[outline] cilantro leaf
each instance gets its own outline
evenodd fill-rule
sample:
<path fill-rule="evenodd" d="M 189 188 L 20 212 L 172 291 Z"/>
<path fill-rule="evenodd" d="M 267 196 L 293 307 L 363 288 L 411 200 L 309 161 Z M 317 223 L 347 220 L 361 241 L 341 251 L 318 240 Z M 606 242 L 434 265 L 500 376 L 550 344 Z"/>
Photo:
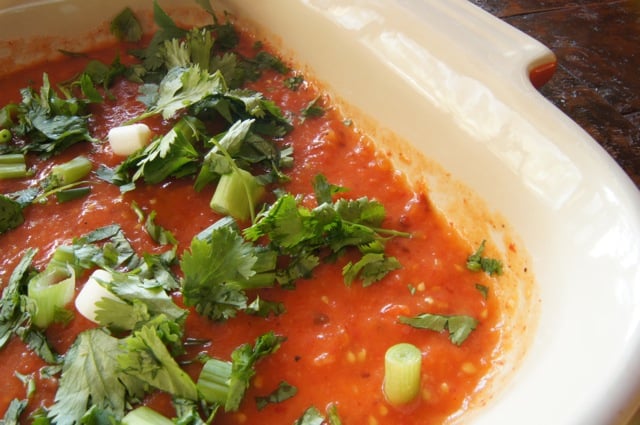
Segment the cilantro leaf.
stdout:
<path fill-rule="evenodd" d="M 275 256 L 266 253 L 246 242 L 231 224 L 213 229 L 206 239 L 194 238 L 191 243 L 190 249 L 183 254 L 180 264 L 183 274 L 182 289 L 185 305 L 194 306 L 199 313 L 214 320 L 224 320 L 234 316 L 238 310 L 246 309 L 248 298 L 244 290 L 272 285 L 274 281 Z"/>
<path fill-rule="evenodd" d="M 144 113 L 132 121 L 137 121 L 160 113 L 164 119 L 168 119 L 172 118 L 181 110 L 209 96 L 227 91 L 226 84 L 220 72 L 210 74 L 208 70 L 202 69 L 197 65 L 192 65 L 187 67 L 175 67 L 169 70 L 160 83 L 158 87 L 158 95 L 154 104 Z"/>
<path fill-rule="evenodd" d="M 118 332 L 133 330 L 140 323 L 147 322 L 151 317 L 145 304 L 136 302 L 129 304 L 121 302 L 108 298 L 103 298 L 96 302 L 96 320 L 100 325 Z"/>
<path fill-rule="evenodd" d="M 341 199 L 331 203 L 331 195 L 343 190 L 328 184 L 324 178 L 318 178 L 316 189 L 322 203 L 312 210 L 300 205 L 298 199 L 290 194 L 283 194 L 269 207 L 260 214 L 254 224 L 244 230 L 244 236 L 252 242 L 267 236 L 271 248 L 285 258 L 287 267 L 278 271 L 278 279 L 281 285 L 290 286 L 296 278 L 308 277 L 314 268 L 323 261 L 328 262 L 343 254 L 346 249 L 354 248 L 360 251 L 362 256 L 356 263 L 347 265 L 342 271 L 347 285 L 357 278 L 361 278 L 365 286 L 384 277 L 391 271 L 401 267 L 397 259 L 384 255 L 384 242 L 387 236 L 408 236 L 407 234 L 379 227 L 386 216 L 384 208 L 379 202 L 362 198 L 354 200 Z"/>
<path fill-rule="evenodd" d="M 322 425 L 326 419 L 316 407 L 312 406 L 305 410 L 302 416 L 295 421 L 293 425 Z"/>
<path fill-rule="evenodd" d="M 467 258 L 466 267 L 470 270 L 476 272 L 483 271 L 490 275 L 496 274 L 498 275 L 502 274 L 502 263 L 499 259 L 488 258 L 483 256 L 484 250 L 485 250 L 486 240 L 483 240 L 477 250 L 471 255 Z"/>
<path fill-rule="evenodd" d="M 416 328 L 432 330 L 437 332 L 448 331 L 451 342 L 458 346 L 462 344 L 473 330 L 477 327 L 478 321 L 472 317 L 464 315 L 453 315 L 449 316 L 424 313 L 413 317 L 401 316 L 398 319 L 400 323 L 406 324 Z"/>
<path fill-rule="evenodd" d="M 289 119 L 285 117 L 281 110 L 272 100 L 266 99 L 262 93 L 248 89 L 234 89 L 221 91 L 219 95 L 206 97 L 192 106 L 190 110 L 196 116 L 202 116 L 215 112 L 230 123 L 240 120 L 256 119 L 252 129 L 255 133 L 265 136 L 280 137 L 288 133 L 293 127 Z"/>
<path fill-rule="evenodd" d="M 264 357 L 277 351 L 284 340 L 284 338 L 273 333 L 273 332 L 269 332 L 256 339 L 253 347 L 248 344 L 243 344 L 232 352 L 231 357 L 232 365 L 230 383 L 229 382 L 230 392 L 225 405 L 225 410 L 230 411 L 238 408 L 246 390 L 249 386 L 250 381 L 255 374 L 255 364 Z"/>
<path fill-rule="evenodd" d="M 173 244 L 174 245 L 178 243 L 175 237 L 172 233 L 156 223 L 155 220 L 157 213 L 155 210 L 150 212 L 146 217 L 143 211 L 134 201 L 132 208 L 139 218 L 139 222 L 144 223 L 144 228 L 152 239 L 157 243 L 161 245 Z"/>
<path fill-rule="evenodd" d="M 366 253 L 355 263 L 350 262 L 344 267 L 343 272 L 345 283 L 350 284 L 358 277 L 362 278 L 363 287 L 369 286 L 376 281 L 381 279 L 392 270 L 400 268 L 401 266 L 398 260 L 394 257 L 388 257 L 383 253 Z"/>
<path fill-rule="evenodd" d="M 20 416 L 22 412 L 26 409 L 28 403 L 28 399 L 24 399 L 20 400 L 16 399 L 12 399 L 2 419 L 0 419 L 0 425 L 16 425 L 20 423 Z"/>
<path fill-rule="evenodd" d="M 301 75 L 294 75 L 294 76 L 286 78 L 284 81 L 284 86 L 293 91 L 297 91 L 302 85 L 305 81 L 303 76 Z"/>
<path fill-rule="evenodd" d="M 296 395 L 298 389 L 285 381 L 281 381 L 276 389 L 268 395 L 256 397 L 256 405 L 258 410 L 262 410 L 268 405 L 274 403 L 279 403 L 284 401 Z"/>
<path fill-rule="evenodd" d="M 227 412 L 234 411 L 238 409 L 252 378 L 255 374 L 255 364 L 264 357 L 277 351 L 284 339 L 271 331 L 258 337 L 255 342 L 253 347 L 249 344 L 243 344 L 234 350 L 231 355 L 231 362 L 218 359 L 211 359 L 206 362 L 200 374 L 197 386 L 206 401 L 222 406 Z"/>
<path fill-rule="evenodd" d="M 112 273 L 113 280 L 109 285 L 112 292 L 125 301 L 143 303 L 151 314 L 164 314 L 171 320 L 178 323 L 182 322 L 186 316 L 187 311 L 177 306 L 169 294 L 161 287 L 147 287 L 143 281 L 134 273 L 116 273 Z"/>
<path fill-rule="evenodd" d="M 475 286 L 475 287 L 481 294 L 484 299 L 487 299 L 489 295 L 489 291 L 490 289 L 488 286 L 476 283 Z"/>
<path fill-rule="evenodd" d="M 334 196 L 340 193 L 344 193 L 349 190 L 341 186 L 334 185 L 328 182 L 327 178 L 323 174 L 319 174 L 315 176 L 313 184 L 314 192 L 318 205 L 325 203 L 329 203 L 333 202 Z"/>
<path fill-rule="evenodd" d="M 24 217 L 22 212 L 23 206 L 18 202 L 4 195 L 0 194 L 0 234 L 4 233 L 21 225 L 24 221 Z"/>
<path fill-rule="evenodd" d="M 112 183 L 122 186 L 143 178 L 146 183 L 153 184 L 159 183 L 170 177 L 182 177 L 194 174 L 197 170 L 197 164 L 201 156 L 192 144 L 202 136 L 202 123 L 191 117 L 185 117 L 176 123 L 172 129 L 164 135 L 155 139 L 144 148 L 129 156 L 112 171 L 113 175 L 108 178 Z M 130 172 L 134 173 L 130 177 Z"/>
<path fill-rule="evenodd" d="M 118 297 L 120 301 L 104 298 L 97 302 L 96 320 L 102 325 L 118 331 L 133 330 L 158 320 L 158 316 L 168 318 L 172 324 L 177 326 L 175 333 L 182 333 L 179 329 L 183 326 L 187 315 L 187 311 L 177 306 L 167 292 L 160 286 L 147 286 L 142 277 L 134 272 L 124 273 L 111 272 L 111 281 L 103 283 L 110 291 Z M 177 342 L 176 337 L 170 342 Z"/>
<path fill-rule="evenodd" d="M 202 406 L 204 403 L 200 401 L 196 402 L 196 401 L 179 398 L 175 398 L 172 400 L 176 413 L 176 418 L 174 418 L 174 422 L 179 425 L 207 425 L 212 423 L 218 409 L 217 404 L 211 408 L 208 406 Z M 206 418 L 206 422 L 201 416 L 200 411 L 201 407 Z"/>
<path fill-rule="evenodd" d="M 175 67 L 187 67 L 191 65 L 197 65 L 201 69 L 206 70 L 210 70 L 211 55 L 214 44 L 214 40 L 210 31 L 206 28 L 195 28 L 187 33 L 185 40 L 181 41 L 175 38 L 170 40 L 165 40 L 163 53 L 165 64 L 168 69 Z"/>
<path fill-rule="evenodd" d="M 157 0 L 154 0 L 154 21 L 158 28 L 153 37 L 146 48 L 142 50 L 131 52 L 136 56 L 142 60 L 145 71 L 156 71 L 164 65 L 162 53 L 162 48 L 164 41 L 183 37 L 187 31 L 177 26 L 173 20 L 160 6 Z"/>
<path fill-rule="evenodd" d="M 38 250 L 33 249 L 27 249 L 11 275 L 8 284 L 3 290 L 0 302 L 0 350 L 6 345 L 12 336 L 16 335 L 34 352 L 42 359 L 49 364 L 55 364 L 59 362 L 59 357 L 53 350 L 42 332 L 32 325 L 32 313 L 35 307 L 27 296 L 28 290 L 28 282 L 36 273 L 32 266 L 32 262 Z"/>
<path fill-rule="evenodd" d="M 119 225 L 114 224 L 99 228 L 81 237 L 74 239 L 72 245 L 74 256 L 75 266 L 85 269 L 96 267 L 107 269 L 115 269 L 122 266 L 129 268 L 134 268 L 140 261 L 133 248 Z"/>
<path fill-rule="evenodd" d="M 27 249 L 23 255 L 20 261 L 13 271 L 9 279 L 7 286 L 3 289 L 0 307 L 0 348 L 4 347 L 15 332 L 28 321 L 29 317 L 25 314 L 21 308 L 21 296 L 26 295 L 27 285 L 32 273 L 32 262 L 38 250 L 33 249 Z"/>
<path fill-rule="evenodd" d="M 325 112 L 324 108 L 320 104 L 321 98 L 322 97 L 318 96 L 308 103 L 300 112 L 301 120 L 303 121 L 307 118 L 315 118 L 323 116 Z"/>
<path fill-rule="evenodd" d="M 170 353 L 162 340 L 159 336 L 154 326 L 145 326 L 122 341 L 119 347 L 120 353 L 117 357 L 118 367 L 124 373 L 159 390 L 167 392 L 177 397 L 196 400 L 198 396 L 195 384 L 186 372 L 182 370 Z"/>
<path fill-rule="evenodd" d="M 88 118 L 85 111 L 86 102 L 73 98 L 62 98 L 57 95 L 49 83 L 48 75 L 44 73 L 43 82 L 38 94 L 32 87 L 21 89 L 22 101 L 18 106 L 18 114 L 19 122 L 13 130 L 16 134 L 28 138 L 28 142 L 20 149 L 24 152 L 35 152 L 47 156 L 57 153 L 80 141 L 94 141 L 88 130 Z"/>
<path fill-rule="evenodd" d="M 116 356 L 119 351 L 118 340 L 100 329 L 91 329 L 81 333 L 66 354 L 60 379 L 54 402 L 49 411 L 48 416 L 53 422 L 59 425 L 71 425 L 79 423 L 81 419 L 92 405 L 108 410 L 118 417 L 122 417 L 125 409 L 125 394 L 127 390 L 115 371 L 117 366 Z"/>

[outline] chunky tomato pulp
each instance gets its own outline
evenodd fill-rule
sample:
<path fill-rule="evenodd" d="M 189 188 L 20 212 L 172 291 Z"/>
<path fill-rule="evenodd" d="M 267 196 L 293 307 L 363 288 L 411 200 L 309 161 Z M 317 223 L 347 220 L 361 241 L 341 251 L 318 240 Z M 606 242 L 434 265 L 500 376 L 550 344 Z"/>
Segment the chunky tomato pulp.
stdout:
<path fill-rule="evenodd" d="M 344 424 L 438 424 L 467 405 L 491 368 L 500 338 L 498 301 L 478 290 L 478 284 L 491 289 L 492 279 L 482 273 L 473 273 L 465 268 L 465 260 L 474 251 L 432 207 L 427 194 L 412 190 L 406 181 L 359 131 L 322 98 L 326 111 L 321 117 L 300 118 L 299 111 L 319 95 L 319 88 L 308 82 L 295 92 L 283 86 L 283 76 L 271 71 L 249 86 L 264 93 L 293 118 L 294 128 L 281 142 L 293 145 L 295 166 L 287 172 L 292 179 L 282 187 L 314 206 L 312 180 L 320 172 L 332 183 L 351 189 L 345 197 L 365 196 L 382 202 L 388 214 L 384 226 L 412 234 L 409 238 L 396 237 L 388 243 L 388 252 L 399 260 L 403 267 L 367 288 L 357 282 L 347 287 L 341 273 L 348 256 L 317 268 L 312 278 L 298 281 L 294 290 L 274 288 L 260 291 L 261 298 L 284 303 L 286 313 L 265 318 L 242 314 L 223 323 L 213 322 L 192 311 L 187 320 L 187 337 L 209 341 L 205 345 L 190 349 L 184 358 L 193 358 L 200 352 L 227 360 L 233 349 L 271 330 L 287 338 L 278 351 L 257 363 L 256 374 L 239 411 L 216 415 L 215 424 L 256 424 L 293 423 L 311 405 L 322 411 L 333 403 Z M 25 224 L 0 236 L 1 253 L 0 277 L 5 284 L 26 248 L 37 247 L 36 267 L 43 267 L 56 247 L 106 224 L 118 223 L 139 252 L 157 252 L 159 248 L 151 241 L 130 205 L 135 201 L 145 212 L 157 211 L 157 222 L 177 237 L 181 254 L 196 234 L 219 218 L 208 206 L 214 187 L 195 193 L 192 179 L 175 179 L 157 186 L 140 184 L 135 191 L 121 195 L 119 189 L 91 175 L 92 191 L 87 197 L 60 204 L 51 199 L 46 205 L 32 205 L 25 210 Z M 44 363 L 16 337 L 0 353 L 0 412 L 6 411 L 12 398 L 24 398 L 25 386 L 15 373 L 35 377 L 37 386 L 23 419 L 40 406 L 51 405 L 57 386 L 56 380 L 38 374 Z M 397 408 L 387 402 L 383 393 L 384 353 L 389 347 L 400 342 L 411 342 L 422 351 L 421 391 L 416 401 Z M 104 139 L 110 128 L 145 110 L 137 100 L 137 85 L 120 79 L 111 90 L 115 98 L 92 106 L 91 127 L 97 138 Z M 453 345 L 446 334 L 399 324 L 398 317 L 425 313 L 467 315 L 478 320 L 478 326 L 460 346 Z M 52 166 L 84 153 L 95 164 L 117 165 L 123 158 L 114 156 L 108 145 L 84 142 L 45 162 L 31 156 L 27 159 L 41 171 L 32 180 L 0 181 L 1 192 L 8 193 L 32 184 L 48 172 Z M 45 71 L 52 82 L 66 80 L 82 69 L 85 59 L 73 58 L 2 79 L 0 86 L 1 103 L 19 100 L 18 90 L 30 83 L 39 84 Z M 55 350 L 63 354 L 80 331 L 96 325 L 76 314 L 69 324 L 51 326 L 45 333 Z M 270 394 L 282 380 L 298 388 L 294 397 L 258 410 L 254 398 Z M 170 416 L 172 412 L 166 394 L 153 394 L 146 402 Z M 171 127 L 158 119 L 147 122 L 157 134 Z M 196 379 L 202 364 L 196 362 L 184 367 Z M 114 56 L 111 50 L 94 54 L 109 62 Z M 78 291 L 88 276 L 83 274 L 77 281 Z M 180 302 L 178 291 L 173 296 Z"/>

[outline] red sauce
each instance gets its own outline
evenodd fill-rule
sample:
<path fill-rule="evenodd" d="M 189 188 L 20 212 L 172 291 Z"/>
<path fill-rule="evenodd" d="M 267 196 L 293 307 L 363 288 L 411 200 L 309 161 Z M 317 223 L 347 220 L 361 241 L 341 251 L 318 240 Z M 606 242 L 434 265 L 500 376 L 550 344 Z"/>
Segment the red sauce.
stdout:
<path fill-rule="evenodd" d="M 280 350 L 262 360 L 239 412 L 218 415 L 215 424 L 251 424 L 292 423 L 312 404 L 322 411 L 335 402 L 344 424 L 437 424 L 464 407 L 491 368 L 501 331 L 496 328 L 498 303 L 490 296 L 485 299 L 475 284 L 492 285 L 488 277 L 465 270 L 465 259 L 473 251 L 433 209 L 426 194 L 413 191 L 382 154 L 352 126 L 346 124 L 336 110 L 329 108 L 323 117 L 295 121 L 295 128 L 282 142 L 293 144 L 295 161 L 286 190 L 312 199 L 312 178 L 322 172 L 331 182 L 351 189 L 349 197 L 367 196 L 381 201 L 389 214 L 384 226 L 412 233 L 412 238 L 397 238 L 388 243 L 389 253 L 397 257 L 404 267 L 369 287 L 345 286 L 340 271 L 347 258 L 318 268 L 312 279 L 299 281 L 295 290 L 270 289 L 261 292 L 263 298 L 283 302 L 287 313 L 266 319 L 243 315 L 223 323 L 214 323 L 191 312 L 187 322 L 187 337 L 210 339 L 205 351 L 211 356 L 227 359 L 233 349 L 270 330 L 287 337 Z M 136 191 L 120 196 L 119 189 L 91 177 L 93 190 L 88 197 L 63 204 L 54 202 L 26 208 L 26 224 L 0 236 L 0 278 L 5 284 L 26 247 L 39 247 L 36 266 L 43 267 L 55 247 L 101 226 L 118 222 L 139 253 L 157 250 L 137 220 L 130 204 L 135 200 L 146 212 L 157 211 L 157 222 L 175 234 L 179 241 L 179 253 L 188 246 L 193 236 L 219 218 L 208 207 L 213 188 L 195 193 L 190 179 L 174 180 L 155 186 L 140 185 Z M 406 408 L 396 408 L 386 403 L 382 390 L 384 352 L 397 342 L 411 342 L 423 351 L 422 393 L 417 401 Z M 0 412 L 5 412 L 11 399 L 24 397 L 24 386 L 13 373 L 37 376 L 44 363 L 15 337 L 0 353 Z M 446 334 L 412 328 L 397 322 L 397 316 L 424 313 L 466 314 L 479 319 L 479 326 L 460 347 L 451 343 Z M 108 129 L 145 109 L 136 99 L 137 86 L 120 80 L 112 90 L 118 100 L 93 106 L 91 124 L 94 135 L 104 139 Z M 19 101 L 18 90 L 32 81 L 39 85 L 44 70 L 52 81 L 64 81 L 82 68 L 84 60 L 71 59 L 0 80 L 0 102 Z M 113 166 L 122 160 L 112 154 L 107 144 L 82 143 L 45 163 L 29 156 L 40 172 L 32 181 L 0 181 L 0 190 L 6 194 L 38 180 L 55 164 L 83 153 L 95 163 Z M 283 109 L 297 115 L 301 109 L 319 94 L 319 88 L 309 83 L 296 92 L 283 87 L 281 75 L 269 73 L 250 87 L 262 91 Z M 46 333 L 54 348 L 63 354 L 80 331 L 95 325 L 77 314 L 68 326 L 54 325 Z M 297 396 L 257 411 L 254 398 L 272 392 L 282 380 L 298 388 Z M 56 380 L 37 378 L 37 390 L 23 418 L 39 406 L 50 406 L 56 391 Z M 148 403 L 169 413 L 166 395 L 153 395 Z M 155 121 L 151 125 L 158 133 L 171 124 Z M 115 53 L 97 51 L 96 55 L 109 62 Z M 192 364 L 188 370 L 195 379 L 201 366 Z M 78 290 L 87 278 L 86 274 L 78 280 Z"/>

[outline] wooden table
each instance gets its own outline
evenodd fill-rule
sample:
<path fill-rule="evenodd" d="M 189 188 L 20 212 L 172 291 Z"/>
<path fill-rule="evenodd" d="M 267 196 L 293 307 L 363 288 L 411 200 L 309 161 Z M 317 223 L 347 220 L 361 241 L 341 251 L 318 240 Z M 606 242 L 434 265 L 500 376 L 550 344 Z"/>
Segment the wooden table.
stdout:
<path fill-rule="evenodd" d="M 558 66 L 553 78 L 541 89 L 541 93 L 580 125 L 612 156 L 640 189 L 640 0 L 469 0 L 540 41 L 551 49 L 557 56 Z"/>

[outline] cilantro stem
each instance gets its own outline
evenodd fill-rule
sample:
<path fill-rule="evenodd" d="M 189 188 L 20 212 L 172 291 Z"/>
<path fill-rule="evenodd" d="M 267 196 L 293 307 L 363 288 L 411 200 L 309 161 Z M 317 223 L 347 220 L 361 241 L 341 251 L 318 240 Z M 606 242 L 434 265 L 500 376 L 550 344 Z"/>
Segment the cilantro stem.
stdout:
<path fill-rule="evenodd" d="M 411 233 L 407 232 L 404 232 L 392 229 L 376 227 L 373 227 L 345 220 L 344 219 L 344 223 L 349 225 L 367 230 L 371 230 L 379 235 L 385 235 L 391 237 L 404 237 L 408 238 L 411 237 Z"/>
<path fill-rule="evenodd" d="M 83 186 L 77 187 L 67 189 L 62 191 L 56 192 L 56 197 L 58 202 L 62 203 L 78 199 L 90 193 L 91 189 L 89 186 Z"/>
<path fill-rule="evenodd" d="M 150 110 L 145 112 L 122 123 L 120 126 L 126 126 L 134 124 L 159 114 L 160 112 L 158 111 Z"/>
<path fill-rule="evenodd" d="M 75 188 L 82 185 L 89 184 L 89 181 L 80 181 L 63 186 L 55 188 L 40 195 L 36 197 L 33 201 L 33 203 L 45 203 L 47 198 L 53 194 L 57 194 L 61 192 L 69 191 L 70 189 Z"/>

